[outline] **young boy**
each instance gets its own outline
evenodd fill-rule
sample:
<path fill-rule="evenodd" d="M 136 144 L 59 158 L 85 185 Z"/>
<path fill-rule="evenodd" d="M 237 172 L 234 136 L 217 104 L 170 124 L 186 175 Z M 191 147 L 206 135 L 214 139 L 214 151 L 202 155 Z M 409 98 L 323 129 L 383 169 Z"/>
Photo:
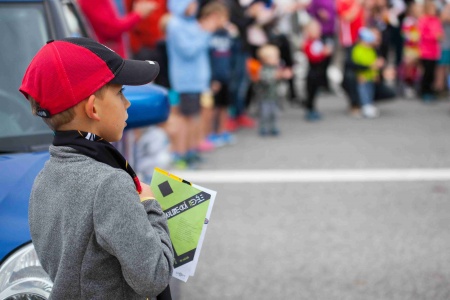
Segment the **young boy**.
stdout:
<path fill-rule="evenodd" d="M 214 94 L 214 103 L 215 109 L 214 116 L 211 123 L 212 130 L 208 138 L 214 145 L 216 147 L 227 145 L 234 143 L 234 136 L 226 130 L 226 122 L 228 118 L 228 109 L 231 103 L 231 99 L 229 94 L 229 83 L 231 79 L 231 59 L 232 37 L 230 32 L 234 29 L 221 28 L 214 33 L 210 45 L 210 53 L 212 76 L 211 90 Z"/>
<path fill-rule="evenodd" d="M 43 267 L 53 281 L 51 299 L 144 299 L 156 296 L 162 292 L 170 297 L 168 285 L 173 269 L 173 252 L 168 230 L 166 217 L 148 185 L 141 183 L 125 159 L 110 143 L 121 140 L 130 103 L 122 94 L 122 85 L 140 85 L 152 82 L 159 72 L 158 64 L 151 61 L 141 61 L 125 60 L 108 48 L 87 38 L 68 38 L 62 40 L 50 41 L 37 53 L 25 73 L 20 90 L 31 103 L 33 114 L 40 116 L 54 132 L 54 139 L 50 149 L 50 159 L 36 178 L 31 192 L 29 208 L 29 223 L 32 240 Z"/>
<path fill-rule="evenodd" d="M 198 21 L 195 17 L 198 7 L 197 0 L 172 0 L 167 3 L 172 15 L 168 22 L 166 35 L 169 66 L 169 77 L 172 89 L 179 95 L 179 110 L 181 117 L 181 125 L 185 130 L 180 138 L 179 147 L 176 151 L 174 162 L 176 167 L 187 165 L 194 168 L 200 159 L 198 152 L 200 130 L 201 96 L 210 89 L 211 75 L 209 56 L 209 42 L 213 32 L 224 26 L 228 20 L 228 12 L 227 7 L 219 2 L 210 2 L 200 10 Z"/>
<path fill-rule="evenodd" d="M 280 52 L 277 46 L 268 44 L 261 47 L 257 50 L 257 56 L 261 63 L 261 66 L 255 88 L 255 96 L 259 104 L 259 134 L 262 136 L 271 135 L 275 136 L 279 134 L 279 129 L 277 125 L 278 104 L 278 85 L 281 79 L 289 79 L 292 75 L 291 69 L 282 69 L 280 66 Z"/>
<path fill-rule="evenodd" d="M 313 19 L 306 28 L 305 36 L 306 38 L 303 49 L 308 59 L 309 66 L 307 76 L 307 99 L 305 103 L 305 107 L 306 111 L 305 118 L 308 121 L 316 121 L 321 118 L 320 114 L 317 112 L 315 103 L 317 92 L 321 86 L 327 87 L 327 71 L 328 59 L 332 52 L 332 48 L 324 43 L 321 38 L 322 34 L 322 28 L 319 22 Z"/>
<path fill-rule="evenodd" d="M 384 64 L 384 60 L 382 58 L 378 58 L 375 46 L 377 42 L 377 35 L 374 29 L 364 27 L 359 30 L 359 42 L 354 47 L 351 54 L 352 62 L 356 65 L 360 66 L 360 69 L 356 72 L 357 76 L 359 97 L 363 116 L 367 118 L 375 118 L 379 116 L 379 110 L 374 106 L 375 88 L 375 83 L 379 78 L 379 71 Z"/>

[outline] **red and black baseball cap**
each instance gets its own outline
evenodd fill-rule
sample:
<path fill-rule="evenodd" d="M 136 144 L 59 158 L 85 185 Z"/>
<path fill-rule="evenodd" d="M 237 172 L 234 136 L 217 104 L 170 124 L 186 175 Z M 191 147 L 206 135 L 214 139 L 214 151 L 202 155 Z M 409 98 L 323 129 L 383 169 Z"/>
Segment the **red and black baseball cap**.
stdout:
<path fill-rule="evenodd" d="M 127 85 L 141 85 L 149 83 L 155 79 L 159 72 L 158 62 L 150 61 L 126 60 L 107 47 L 89 38 L 67 38 L 59 40 L 51 40 L 36 54 L 25 73 L 20 90 L 26 98 L 33 97 L 42 109 L 37 112 L 39 116 L 47 118 L 70 108 L 87 98 L 108 83 Z"/>

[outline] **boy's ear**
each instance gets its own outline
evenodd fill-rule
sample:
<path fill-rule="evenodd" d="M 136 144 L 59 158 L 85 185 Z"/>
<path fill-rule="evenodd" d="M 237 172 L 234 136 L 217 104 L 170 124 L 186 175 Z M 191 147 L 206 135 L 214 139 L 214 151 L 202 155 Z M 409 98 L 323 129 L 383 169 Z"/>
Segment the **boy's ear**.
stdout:
<path fill-rule="evenodd" d="M 95 106 L 95 101 L 96 103 L 97 98 L 95 95 L 91 95 L 87 100 L 85 106 L 84 105 L 85 112 L 88 117 L 93 120 L 99 121 L 100 119 L 100 117 L 97 110 Z"/>

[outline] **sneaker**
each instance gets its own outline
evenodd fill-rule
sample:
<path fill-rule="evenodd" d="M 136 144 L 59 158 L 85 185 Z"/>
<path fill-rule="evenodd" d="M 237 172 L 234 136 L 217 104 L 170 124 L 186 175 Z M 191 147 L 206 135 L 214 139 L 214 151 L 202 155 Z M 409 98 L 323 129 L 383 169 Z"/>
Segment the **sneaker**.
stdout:
<path fill-rule="evenodd" d="M 177 158 L 179 159 L 175 159 L 172 164 L 173 164 L 174 167 L 179 170 L 186 170 L 188 168 L 188 164 L 186 160 L 181 158 Z"/>
<path fill-rule="evenodd" d="M 238 126 L 248 128 L 253 128 L 256 126 L 256 122 L 251 118 L 248 116 L 244 114 L 244 115 L 239 116 L 237 119 Z"/>
<path fill-rule="evenodd" d="M 201 163 L 203 163 L 203 158 L 198 151 L 188 151 L 188 152 L 185 159 L 187 163 L 187 168 L 190 169 L 194 169 L 192 170 L 198 169 Z"/>
<path fill-rule="evenodd" d="M 280 132 L 277 128 L 273 128 L 270 133 L 272 136 L 277 136 L 281 133 Z"/>
<path fill-rule="evenodd" d="M 220 134 L 210 134 L 207 138 L 208 141 L 213 144 L 215 148 L 219 148 L 224 146 L 226 145 L 225 142 Z"/>
<path fill-rule="evenodd" d="M 321 115 L 316 111 L 313 110 L 311 111 L 306 112 L 305 117 L 306 120 L 312 122 L 317 121 L 321 119 Z"/>
<path fill-rule="evenodd" d="M 259 131 L 259 135 L 262 137 L 267 136 L 269 132 L 265 129 L 264 128 L 260 128 Z"/>
<path fill-rule="evenodd" d="M 414 88 L 407 86 L 409 87 L 405 87 L 404 91 L 404 95 L 406 99 L 414 99 L 416 97 L 416 93 L 414 89 Z"/>
<path fill-rule="evenodd" d="M 220 137 L 224 145 L 232 145 L 236 144 L 236 139 L 234 135 L 229 132 L 222 132 L 224 133 L 220 134 Z"/>
<path fill-rule="evenodd" d="M 226 122 L 225 127 L 226 127 L 228 131 L 233 132 L 237 131 L 237 130 L 239 127 L 237 120 L 232 118 L 228 118 Z"/>
<path fill-rule="evenodd" d="M 369 118 L 375 118 L 379 117 L 379 112 L 377 108 L 375 106 L 368 104 L 369 105 L 364 105 L 362 108 L 362 113 L 364 117 Z"/>
<path fill-rule="evenodd" d="M 431 103 L 436 100 L 436 97 L 432 94 L 423 94 L 421 98 L 424 103 Z"/>
<path fill-rule="evenodd" d="M 210 141 L 208 139 L 204 139 L 198 146 L 198 151 L 203 152 L 209 152 L 214 150 L 215 148 L 214 144 Z"/>

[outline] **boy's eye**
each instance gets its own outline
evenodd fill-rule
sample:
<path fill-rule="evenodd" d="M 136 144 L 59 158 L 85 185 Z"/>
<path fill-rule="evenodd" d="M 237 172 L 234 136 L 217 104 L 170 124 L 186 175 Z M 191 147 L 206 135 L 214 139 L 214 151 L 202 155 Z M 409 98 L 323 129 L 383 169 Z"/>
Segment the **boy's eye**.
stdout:
<path fill-rule="evenodd" d="M 123 93 L 125 89 L 126 88 L 122 87 L 119 92 L 118 94 L 123 95 Z"/>

